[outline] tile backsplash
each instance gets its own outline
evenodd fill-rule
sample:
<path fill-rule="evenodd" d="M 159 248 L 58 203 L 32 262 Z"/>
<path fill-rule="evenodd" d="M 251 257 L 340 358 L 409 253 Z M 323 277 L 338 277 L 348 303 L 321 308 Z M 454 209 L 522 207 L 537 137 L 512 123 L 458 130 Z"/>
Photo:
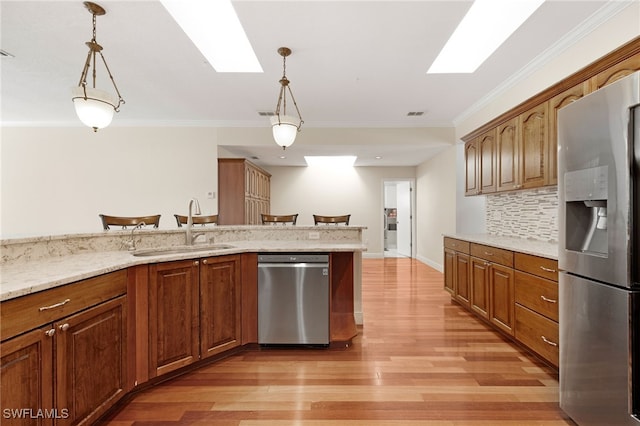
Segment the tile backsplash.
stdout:
<path fill-rule="evenodd" d="M 558 238 L 558 223 L 557 219 L 558 209 L 558 195 L 557 186 L 489 195 L 486 198 L 486 227 L 489 234 L 505 236 L 511 236 L 536 240 L 556 242 Z"/>

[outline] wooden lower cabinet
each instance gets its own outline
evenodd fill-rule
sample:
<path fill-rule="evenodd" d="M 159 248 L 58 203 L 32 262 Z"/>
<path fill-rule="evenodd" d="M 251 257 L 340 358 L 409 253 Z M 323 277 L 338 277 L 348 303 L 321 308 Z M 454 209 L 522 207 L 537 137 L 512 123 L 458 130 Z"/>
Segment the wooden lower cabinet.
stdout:
<path fill-rule="evenodd" d="M 489 319 L 489 263 L 482 259 L 471 257 L 471 275 L 470 273 L 471 294 L 470 305 L 472 310 L 485 319 Z"/>
<path fill-rule="evenodd" d="M 53 373 L 53 338 L 47 335 L 52 329 L 51 325 L 32 331 L 4 342 L 0 344 L 0 381 L 1 385 L 0 400 L 3 411 L 2 425 L 53 425 L 52 419 L 43 417 L 32 421 L 28 419 L 20 420 L 18 416 L 25 416 L 31 413 L 37 413 L 39 409 L 54 410 L 53 397 L 54 384 Z"/>
<path fill-rule="evenodd" d="M 558 271 L 557 261 L 532 255 L 445 237 L 444 242 L 444 261 L 445 290 L 452 294 L 452 298 L 500 331 L 530 349 L 543 359 L 557 368 L 559 359 L 558 324 Z M 469 299 L 460 296 L 468 289 Z"/>
<path fill-rule="evenodd" d="M 149 266 L 148 308 L 149 312 L 148 330 L 149 342 L 149 378 L 155 377 L 183 367 L 201 359 L 241 345 L 241 317 L 240 256 L 233 255 L 194 260 L 189 260 L 154 264 Z"/>
<path fill-rule="evenodd" d="M 491 264 L 489 271 L 490 317 L 490 322 L 501 330 L 510 335 L 514 334 L 515 317 L 514 304 L 514 269 L 498 264 Z"/>
<path fill-rule="evenodd" d="M 127 392 L 127 296 L 123 295 L 64 317 L 35 329 L 1 342 L 0 376 L 3 425 L 70 425 L 91 424 Z M 126 270 L 94 279 L 72 284 L 66 295 L 67 299 L 75 301 L 91 298 L 92 284 L 96 284 L 125 292 Z M 5 302 L 8 310 L 12 310 L 12 304 L 28 306 L 30 300 L 41 301 L 46 291 Z M 40 312 L 64 314 L 63 304 L 57 307 L 55 303 L 43 306 L 45 310 L 35 309 Z"/>
<path fill-rule="evenodd" d="M 126 393 L 127 364 L 126 311 L 126 295 L 67 318 L 55 324 L 56 368 L 56 404 L 59 409 L 68 409 L 68 415 L 56 421 L 57 425 L 91 424 L 121 397 Z"/>
<path fill-rule="evenodd" d="M 200 265 L 200 286 L 199 290 L 200 312 L 200 354 L 202 359 L 241 345 L 242 322 L 241 313 L 241 287 L 240 283 L 241 271 L 240 255 L 234 256 L 214 257 L 203 259 Z"/>

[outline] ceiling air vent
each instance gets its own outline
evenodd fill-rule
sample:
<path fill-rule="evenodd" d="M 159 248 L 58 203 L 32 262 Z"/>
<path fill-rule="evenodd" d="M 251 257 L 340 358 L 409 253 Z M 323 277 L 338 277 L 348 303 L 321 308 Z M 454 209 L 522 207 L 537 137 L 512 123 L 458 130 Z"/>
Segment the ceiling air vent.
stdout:
<path fill-rule="evenodd" d="M 424 113 L 424 111 L 411 111 L 407 113 L 407 116 L 422 116 Z"/>
<path fill-rule="evenodd" d="M 258 111 L 259 116 L 266 117 L 275 116 L 275 112 L 271 111 Z"/>

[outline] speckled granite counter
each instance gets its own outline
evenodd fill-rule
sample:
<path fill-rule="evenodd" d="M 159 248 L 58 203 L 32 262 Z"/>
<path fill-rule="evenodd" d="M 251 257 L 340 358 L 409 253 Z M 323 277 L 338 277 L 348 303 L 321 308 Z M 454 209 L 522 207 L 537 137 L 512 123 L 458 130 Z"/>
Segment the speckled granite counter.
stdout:
<path fill-rule="evenodd" d="M 504 249 L 547 258 L 557 260 L 558 256 L 558 247 L 557 243 L 518 238 L 514 237 L 503 236 L 484 234 L 445 234 L 442 236 L 468 241 L 474 243 L 483 244 Z"/>
<path fill-rule="evenodd" d="M 218 250 L 206 250 L 194 252 L 138 257 L 123 248 L 122 242 L 130 237 L 131 231 L 111 231 L 104 233 L 32 238 L 2 241 L 2 272 L 0 276 L 0 301 L 6 300 L 136 265 L 186 259 L 251 252 L 335 252 L 342 251 L 359 252 L 366 251 L 366 247 L 362 242 L 362 227 L 285 227 L 239 226 L 235 227 L 217 227 L 209 229 L 197 229 L 197 232 L 205 232 L 204 241 L 229 244 L 233 248 Z M 171 247 L 184 244 L 184 231 L 135 231 L 138 249 L 160 247 Z M 309 233 L 314 233 L 311 240 Z"/>

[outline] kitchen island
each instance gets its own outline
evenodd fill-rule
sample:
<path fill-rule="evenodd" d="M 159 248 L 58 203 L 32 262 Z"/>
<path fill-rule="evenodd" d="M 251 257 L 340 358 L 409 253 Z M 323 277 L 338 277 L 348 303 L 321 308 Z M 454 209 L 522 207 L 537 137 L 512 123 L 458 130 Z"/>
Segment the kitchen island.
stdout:
<path fill-rule="evenodd" d="M 55 410 L 55 414 L 70 419 L 72 423 L 96 420 L 125 395 L 134 390 L 250 347 L 257 347 L 257 253 L 262 252 L 320 252 L 329 254 L 330 306 L 330 334 L 332 347 L 348 347 L 352 338 L 357 334 L 354 308 L 360 304 L 357 300 L 361 279 L 362 227 L 317 227 L 221 226 L 197 230 L 203 233 L 198 250 L 136 256 L 128 249 L 133 231 L 111 231 L 95 234 L 29 238 L 2 242 L 1 313 L 2 388 L 19 389 L 7 402 L 7 407 Z M 133 235 L 138 253 L 143 250 L 184 247 L 183 231 L 141 230 Z"/>

